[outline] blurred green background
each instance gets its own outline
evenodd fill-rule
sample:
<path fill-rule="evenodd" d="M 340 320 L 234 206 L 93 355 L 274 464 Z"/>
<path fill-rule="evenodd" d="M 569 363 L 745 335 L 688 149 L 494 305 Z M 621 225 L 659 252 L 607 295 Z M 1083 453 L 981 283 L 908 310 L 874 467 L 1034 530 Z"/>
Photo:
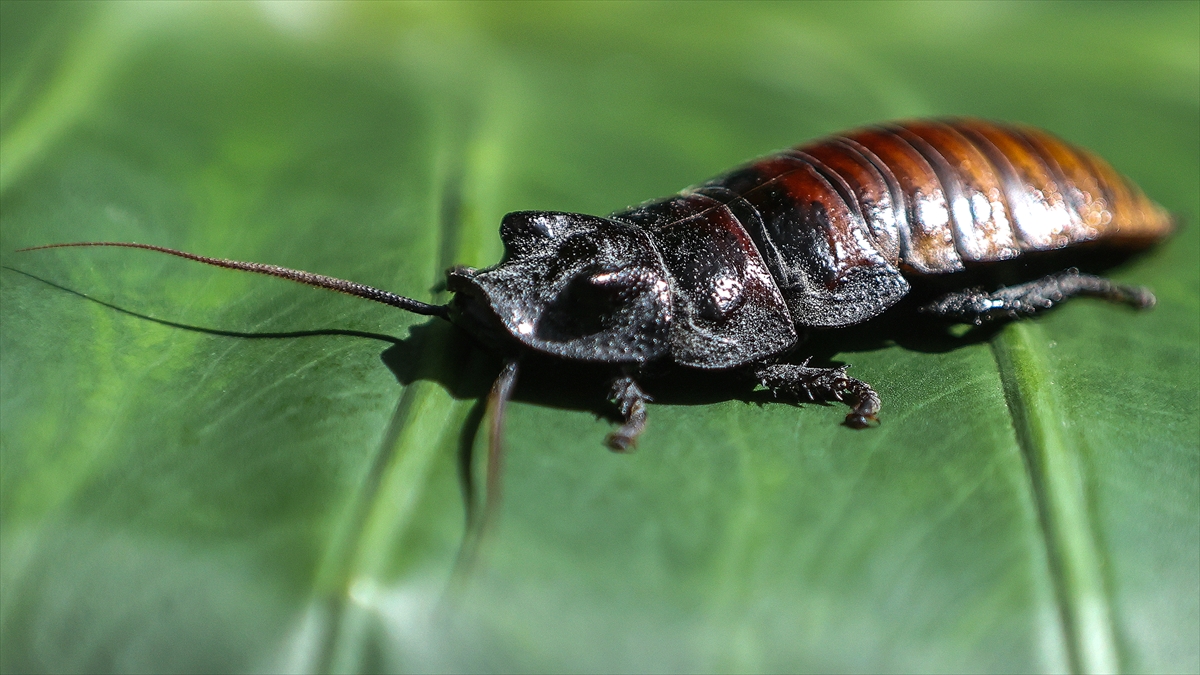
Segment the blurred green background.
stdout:
<path fill-rule="evenodd" d="M 4 672 L 441 671 L 1064 671 L 1197 672 L 1200 656 L 1200 3 L 503 4 L 135 3 L 1 3 L 0 26 L 0 667 Z M 478 396 L 496 365 L 445 327 L 371 303 L 132 250 L 72 250 L 16 254 L 17 247 L 72 240 L 133 240 L 320 271 L 430 301 L 448 264 L 488 265 L 499 258 L 499 217 L 518 208 L 604 213 L 678 190 L 757 155 L 866 122 L 920 115 L 970 115 L 1035 124 L 1100 153 L 1184 221 L 1166 245 L 1114 271 L 1116 278 L 1153 287 L 1161 304 L 1145 315 L 1086 299 L 977 343 L 850 346 L 832 356 L 882 393 L 882 426 L 861 433 L 842 427 L 840 406 L 760 404 L 719 396 L 698 404 L 654 404 L 637 455 L 612 455 L 599 443 L 612 424 L 576 402 L 575 383 L 524 394 L 510 409 L 505 502 L 475 565 L 454 567 L 465 529 L 460 457 L 472 446 L 479 475 Z"/>

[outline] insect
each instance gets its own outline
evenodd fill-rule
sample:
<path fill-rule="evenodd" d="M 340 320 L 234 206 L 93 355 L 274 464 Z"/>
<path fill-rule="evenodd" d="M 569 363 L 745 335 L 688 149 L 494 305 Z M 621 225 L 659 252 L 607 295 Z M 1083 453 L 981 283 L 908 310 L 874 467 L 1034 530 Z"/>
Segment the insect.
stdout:
<path fill-rule="evenodd" d="M 602 217 L 575 213 L 523 211 L 506 214 L 499 228 L 506 252 L 499 264 L 482 270 L 456 266 L 446 273 L 451 303 L 436 306 L 349 281 L 266 264 L 218 259 L 147 244 L 98 242 L 42 246 L 119 246 L 152 250 L 220 267 L 266 274 L 341 292 L 453 322 L 505 357 L 507 363 L 492 390 L 498 412 L 512 393 L 521 356 L 531 352 L 567 360 L 608 364 L 613 372 L 611 395 L 623 422 L 605 441 L 614 451 L 630 450 L 645 426 L 647 397 L 638 380 L 648 366 L 663 363 L 709 371 L 738 371 L 778 395 L 804 400 L 843 401 L 850 409 L 845 423 L 862 429 L 877 420 L 881 399 L 869 385 L 846 374 L 845 367 L 821 368 L 782 362 L 808 331 L 853 326 L 877 317 L 925 282 L 939 281 L 950 290 L 918 307 L 923 314 L 972 323 L 1037 314 L 1072 296 L 1091 295 L 1145 309 L 1156 303 L 1152 292 L 1068 269 L 1004 288 L 964 287 L 980 271 L 1015 269 L 1040 253 L 1087 244 L 1131 251 L 1157 242 L 1173 230 L 1174 218 L 1098 157 L 1035 129 L 970 119 L 904 121 L 856 130 L 770 155 L 677 194 Z"/>

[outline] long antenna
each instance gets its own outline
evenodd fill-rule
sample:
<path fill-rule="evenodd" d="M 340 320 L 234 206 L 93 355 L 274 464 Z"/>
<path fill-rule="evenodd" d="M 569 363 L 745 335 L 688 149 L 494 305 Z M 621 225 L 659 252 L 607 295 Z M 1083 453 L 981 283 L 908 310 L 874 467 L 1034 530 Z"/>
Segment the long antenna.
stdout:
<path fill-rule="evenodd" d="M 502 482 L 504 455 L 503 434 L 506 408 L 514 393 L 518 372 L 519 362 L 515 359 L 507 362 L 494 384 L 488 398 L 488 404 L 491 414 L 489 434 L 488 454 L 484 511 L 480 523 L 480 535 L 488 527 L 498 514 L 502 495 Z"/>
<path fill-rule="evenodd" d="M 418 314 L 449 319 L 449 306 L 428 304 L 355 282 L 299 270 L 261 263 L 237 261 L 203 256 L 169 248 L 146 244 L 118 242 L 78 242 L 46 245 L 21 249 L 17 252 L 67 247 L 120 247 L 142 249 L 159 252 L 219 267 L 273 276 L 304 284 L 371 300 Z"/>
<path fill-rule="evenodd" d="M 503 444 L 503 433 L 506 408 L 514 393 L 520 363 L 514 359 L 506 362 L 486 399 L 484 417 L 490 417 L 486 474 L 486 491 L 481 513 L 477 512 L 473 496 L 468 492 L 468 515 L 467 526 L 451 574 L 451 578 L 442 599 L 443 604 L 449 599 L 447 594 L 456 593 L 462 588 L 477 562 L 485 538 L 498 517 L 501 500 L 504 449 Z M 466 442 L 473 444 L 475 436 L 471 435 Z M 470 473 L 470 459 L 465 470 Z M 482 422 L 483 416 L 476 421 Z"/>

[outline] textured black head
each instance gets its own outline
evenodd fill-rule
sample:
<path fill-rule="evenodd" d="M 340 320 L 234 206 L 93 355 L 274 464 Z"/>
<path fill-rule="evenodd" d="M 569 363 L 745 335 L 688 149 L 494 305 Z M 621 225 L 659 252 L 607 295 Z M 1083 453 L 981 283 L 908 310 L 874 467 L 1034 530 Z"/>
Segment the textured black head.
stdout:
<path fill-rule="evenodd" d="M 506 215 L 499 231 L 506 251 L 500 264 L 483 270 L 456 267 L 448 275 L 448 289 L 456 293 L 451 315 L 453 321 L 491 344 L 515 341 L 526 348 L 570 359 L 614 363 L 643 363 L 666 355 L 671 317 L 671 293 L 667 273 L 648 235 L 631 225 L 604 218 L 574 213 L 523 211 Z"/>

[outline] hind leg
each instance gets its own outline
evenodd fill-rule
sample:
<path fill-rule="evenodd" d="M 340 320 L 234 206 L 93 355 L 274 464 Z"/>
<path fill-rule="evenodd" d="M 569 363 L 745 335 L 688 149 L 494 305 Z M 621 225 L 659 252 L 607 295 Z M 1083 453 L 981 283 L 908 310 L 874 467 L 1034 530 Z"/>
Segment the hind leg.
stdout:
<path fill-rule="evenodd" d="M 972 322 L 977 325 L 998 318 L 1014 318 L 1031 315 L 1044 311 L 1069 298 L 1076 296 L 1092 296 L 1130 305 L 1139 309 L 1152 307 L 1155 303 L 1155 296 L 1147 288 L 1117 284 L 1105 278 L 1080 273 L 1077 269 L 1072 268 L 1035 281 L 990 292 L 974 289 L 951 293 L 919 309 L 923 313 Z"/>

